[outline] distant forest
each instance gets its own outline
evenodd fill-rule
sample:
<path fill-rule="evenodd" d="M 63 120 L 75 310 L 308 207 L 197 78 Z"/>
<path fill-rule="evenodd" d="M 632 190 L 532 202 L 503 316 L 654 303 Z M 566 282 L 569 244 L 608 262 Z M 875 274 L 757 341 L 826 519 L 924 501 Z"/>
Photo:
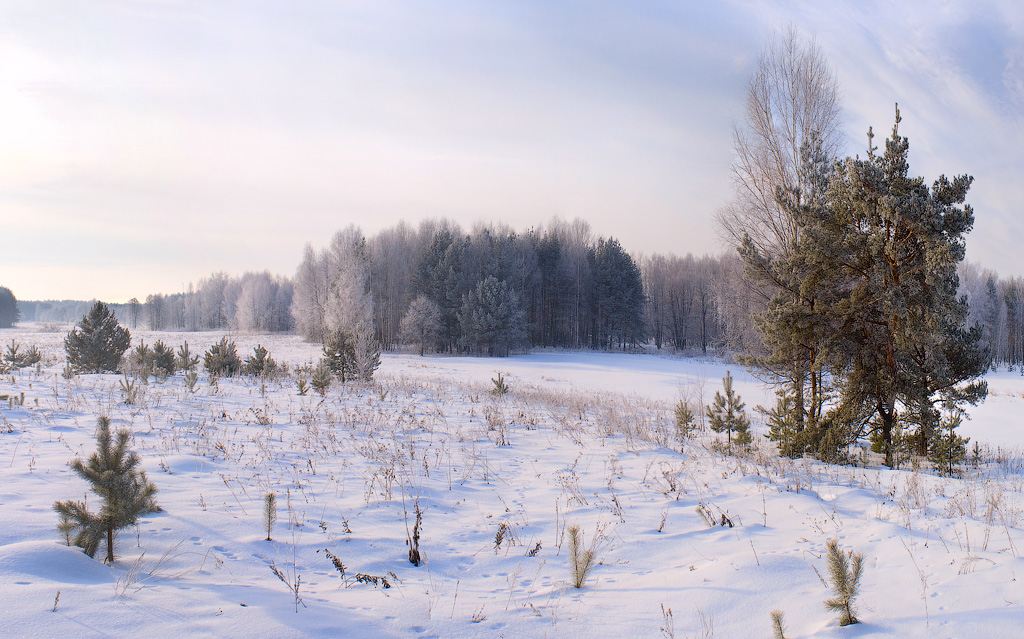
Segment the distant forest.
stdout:
<path fill-rule="evenodd" d="M 765 307 L 765 295 L 743 279 L 743 262 L 732 252 L 715 256 L 631 255 L 612 237 L 596 237 L 587 223 L 578 219 L 571 222 L 556 220 L 545 227 L 519 232 L 506 226 L 477 224 L 468 232 L 449 220 L 427 220 L 414 227 L 404 222 L 367 238 L 354 226 L 338 232 L 322 250 L 309 245 L 293 278 L 262 272 L 234 276 L 217 272 L 189 286 L 184 293 L 146 295 L 145 299 L 109 305 L 128 328 L 180 331 L 299 332 L 312 341 L 321 341 L 329 325 L 365 321 L 384 350 L 410 346 L 401 326 L 418 300 L 437 309 L 437 324 L 426 350 L 457 353 L 505 354 L 534 347 L 614 349 L 651 348 L 690 352 L 757 352 L 762 346 L 750 316 Z M 970 302 L 969 324 L 981 323 L 994 363 L 1020 365 L 1024 360 L 1024 277 L 1003 278 L 967 262 L 960 267 L 960 291 Z M 71 323 L 78 320 L 89 310 L 89 301 L 18 301 L 22 321 Z M 367 317 L 352 320 L 354 307 Z"/>

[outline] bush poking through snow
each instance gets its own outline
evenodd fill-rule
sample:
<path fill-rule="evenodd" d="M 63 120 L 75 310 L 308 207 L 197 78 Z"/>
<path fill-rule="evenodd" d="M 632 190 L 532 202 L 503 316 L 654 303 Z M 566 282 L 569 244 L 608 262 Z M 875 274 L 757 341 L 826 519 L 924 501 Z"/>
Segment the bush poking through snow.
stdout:
<path fill-rule="evenodd" d="M 499 371 L 497 378 L 492 378 L 491 380 L 493 384 L 492 393 L 499 396 L 507 394 L 510 390 L 510 386 L 505 381 L 501 373 Z"/>
<path fill-rule="evenodd" d="M 582 589 L 585 582 L 595 564 L 595 552 L 596 536 L 589 547 L 584 548 L 582 536 L 579 526 L 572 526 L 568 528 L 569 538 L 569 552 L 571 576 L 573 586 L 578 589 Z"/>
<path fill-rule="evenodd" d="M 774 639 L 786 639 L 784 632 L 785 629 L 783 619 L 783 612 L 780 610 L 774 610 L 770 613 L 772 618 L 773 636 Z"/>
<path fill-rule="evenodd" d="M 332 379 L 332 374 L 330 366 L 326 360 L 322 359 L 318 365 L 314 368 L 310 379 L 310 383 L 312 387 L 321 397 L 325 397 L 330 387 Z M 299 386 L 300 394 L 302 394 L 302 385 Z"/>
<path fill-rule="evenodd" d="M 275 493 L 270 492 L 265 495 L 263 512 L 264 518 L 264 527 L 267 533 L 266 541 L 272 541 L 272 530 L 277 518 L 277 505 Z"/>
<path fill-rule="evenodd" d="M 417 500 L 414 507 L 415 511 L 415 521 L 412 529 L 411 534 L 407 531 L 408 536 L 407 541 L 409 548 L 408 558 L 413 565 L 418 567 L 422 562 L 422 557 L 419 547 L 419 543 L 421 531 L 422 519 L 422 512 L 420 508 L 418 500 Z"/>
<path fill-rule="evenodd" d="M 238 355 L 234 341 L 230 340 L 224 336 L 220 341 L 212 346 L 204 355 L 204 367 L 211 376 L 232 377 L 240 371 L 242 365 Z"/>
<path fill-rule="evenodd" d="M 855 615 L 854 600 L 859 593 L 860 580 L 863 572 L 863 554 L 851 551 L 844 553 L 839 547 L 837 539 L 831 539 L 826 544 L 829 573 L 835 597 L 825 602 L 826 608 L 840 613 L 839 626 L 844 626 L 859 623 Z"/>
<path fill-rule="evenodd" d="M 112 437 L 109 417 L 102 416 L 97 419 L 96 439 L 98 448 L 85 463 L 77 458 L 71 462 L 71 468 L 78 475 L 92 484 L 92 489 L 102 500 L 100 512 L 92 514 L 83 501 L 55 501 L 54 508 L 62 520 L 58 527 L 67 539 L 74 533 L 73 543 L 81 548 L 93 558 L 100 544 L 105 540 L 107 551 L 106 562 L 114 562 L 114 538 L 118 530 L 136 524 L 140 516 L 161 510 L 153 498 L 158 489 L 147 479 L 144 471 L 137 469 L 141 458 L 127 447 L 132 433 L 127 429 L 121 429 Z"/>
<path fill-rule="evenodd" d="M 254 347 L 254 353 L 246 359 L 243 368 L 243 374 L 250 376 L 263 378 L 272 377 L 277 370 L 277 363 L 270 355 L 269 351 L 260 344 Z"/>
<path fill-rule="evenodd" d="M 200 359 L 198 355 L 193 355 L 190 350 L 187 341 L 186 341 L 179 347 L 176 358 L 176 367 L 181 370 L 189 372 L 195 371 L 198 366 Z"/>

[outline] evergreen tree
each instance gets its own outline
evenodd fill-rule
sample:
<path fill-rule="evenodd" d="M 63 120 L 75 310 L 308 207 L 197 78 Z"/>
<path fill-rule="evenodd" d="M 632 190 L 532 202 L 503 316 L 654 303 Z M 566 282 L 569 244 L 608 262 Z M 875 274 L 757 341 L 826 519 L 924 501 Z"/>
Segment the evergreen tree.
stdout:
<path fill-rule="evenodd" d="M 401 321 L 400 332 L 400 339 L 405 343 L 417 346 L 421 356 L 423 356 L 427 348 L 432 348 L 436 346 L 442 328 L 440 310 L 437 304 L 424 295 L 419 295 L 410 305 L 408 310 Z"/>
<path fill-rule="evenodd" d="M 204 367 L 210 376 L 232 377 L 241 371 L 242 363 L 237 353 L 235 342 L 225 336 L 217 343 L 213 344 L 209 350 L 204 353 Z"/>
<path fill-rule="evenodd" d="M 11 328 L 17 323 L 21 315 L 16 299 L 12 292 L 9 288 L 0 286 L 0 328 Z"/>
<path fill-rule="evenodd" d="M 749 429 L 750 422 L 745 412 L 745 405 L 732 387 L 733 378 L 728 370 L 723 380 L 725 395 L 717 391 L 713 402 L 706 407 L 706 414 L 709 419 L 709 426 L 716 432 L 726 432 L 730 445 L 733 441 L 733 433 L 736 433 L 735 442 L 739 444 L 749 444 L 751 440 Z"/>
<path fill-rule="evenodd" d="M 600 239 L 591 256 L 595 277 L 594 319 L 596 326 L 594 337 L 594 345 L 599 348 L 623 347 L 636 344 L 644 339 L 644 326 L 643 315 L 644 301 L 643 284 L 639 267 L 614 238 Z"/>
<path fill-rule="evenodd" d="M 747 234 L 738 250 L 744 264 L 744 277 L 773 293 L 766 310 L 754 314 L 753 320 L 765 347 L 764 353 L 742 357 L 743 362 L 764 374 L 770 382 L 780 387 L 779 402 L 773 412 L 783 409 L 789 414 L 773 416 L 772 438 L 790 440 L 806 429 L 816 433 L 823 416 L 823 410 L 829 395 L 823 357 L 833 330 L 820 310 L 823 281 L 813 273 L 814 264 L 799 249 L 799 239 L 795 240 L 791 250 L 769 253 L 761 250 Z M 810 218 L 823 215 L 826 204 L 825 197 L 832 169 L 819 139 L 812 133 L 801 150 L 801 185 L 779 190 L 776 195 L 777 205 L 794 224 L 794 234 L 797 239 Z M 803 454 L 802 445 L 786 454 Z M 816 443 L 807 438 L 799 437 L 808 446 Z M 783 429 L 781 422 L 793 422 Z"/>
<path fill-rule="evenodd" d="M 91 373 L 112 372 L 118 369 L 121 358 L 130 345 L 131 337 L 128 330 L 120 326 L 114 315 L 107 306 L 97 301 L 75 328 L 65 338 L 64 343 L 69 365 L 76 373 Z"/>
<path fill-rule="evenodd" d="M 157 340 L 152 347 L 152 366 L 154 374 L 162 377 L 166 377 L 172 375 L 176 372 L 176 360 L 174 350 L 160 340 Z"/>
<path fill-rule="evenodd" d="M 837 167 L 827 193 L 827 206 L 814 209 L 807 217 L 797 250 L 808 265 L 807 279 L 820 293 L 815 312 L 822 315 L 826 327 L 828 364 L 838 385 L 840 403 L 836 415 L 855 431 L 870 421 L 884 445 L 887 465 L 892 465 L 893 432 L 899 421 L 916 426 L 918 452 L 923 455 L 940 419 L 936 405 L 941 402 L 951 409 L 980 401 L 987 393 L 987 383 L 977 380 L 987 369 L 988 355 L 981 343 L 981 326 L 966 330 L 967 300 L 958 296 L 957 266 L 965 257 L 964 235 L 972 229 L 974 218 L 971 206 L 962 206 L 973 178 L 965 175 L 951 180 L 941 175 L 930 189 L 921 178 L 909 178 L 909 142 L 898 134 L 899 110 L 883 156 L 876 155 L 870 145 L 867 160 L 848 158 Z"/>
<path fill-rule="evenodd" d="M 331 373 L 343 383 L 357 376 L 355 341 L 352 336 L 341 330 L 336 330 L 328 335 L 322 348 L 323 356 L 323 361 L 327 366 Z"/>
<path fill-rule="evenodd" d="M 61 529 L 74 544 L 82 548 L 90 557 L 94 557 L 100 543 L 105 542 L 107 551 L 106 562 L 114 562 L 114 539 L 118 530 L 136 524 L 140 517 L 161 510 L 153 498 L 157 490 L 138 467 L 140 460 L 135 452 L 128 449 L 131 432 L 122 428 L 112 437 L 109 417 L 102 416 L 98 419 L 96 433 L 97 449 L 84 464 L 78 457 L 71 464 L 72 470 L 91 484 L 91 489 L 103 500 L 98 514 L 90 512 L 84 501 L 55 501 L 54 508 L 61 518 Z"/>
<path fill-rule="evenodd" d="M 243 374 L 255 377 L 268 377 L 273 375 L 277 369 L 277 363 L 270 355 L 269 351 L 260 344 L 254 347 L 254 353 L 246 358 L 242 368 Z"/>
<path fill-rule="evenodd" d="M 463 347 L 472 352 L 501 357 L 508 356 L 512 350 L 525 346 L 527 333 L 525 315 L 518 298 L 507 281 L 499 281 L 492 275 L 477 284 L 476 288 L 465 296 L 459 315 Z"/>

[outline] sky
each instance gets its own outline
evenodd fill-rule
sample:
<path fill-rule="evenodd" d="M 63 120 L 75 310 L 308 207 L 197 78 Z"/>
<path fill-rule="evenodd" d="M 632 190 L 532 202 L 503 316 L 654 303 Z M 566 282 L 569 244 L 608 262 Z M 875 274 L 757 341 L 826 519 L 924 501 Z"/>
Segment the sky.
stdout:
<path fill-rule="evenodd" d="M 599 236 L 615 236 L 630 253 L 716 254 L 726 249 L 715 231 L 712 215 L 732 197 L 731 128 L 742 115 L 746 87 L 768 38 L 792 25 L 816 40 L 834 68 L 842 93 L 846 154 L 864 156 L 869 125 L 883 138 L 891 129 L 897 101 L 911 147 L 910 170 L 930 182 L 941 174 L 976 177 L 967 201 L 975 208 L 976 226 L 968 238 L 968 259 L 1005 276 L 1024 274 L 1016 243 L 1024 231 L 1024 7 L 1020 2 L 779 2 L 742 0 L 605 2 L 599 0 L 435 1 L 0 0 L 0 283 L 21 299 L 99 299 L 116 302 L 153 293 L 175 293 L 214 271 L 294 274 L 306 243 L 324 247 L 334 232 L 355 223 L 369 236 L 398 222 L 447 217 L 469 228 L 477 221 L 503 222 L 523 231 L 557 218 L 584 218 Z"/>

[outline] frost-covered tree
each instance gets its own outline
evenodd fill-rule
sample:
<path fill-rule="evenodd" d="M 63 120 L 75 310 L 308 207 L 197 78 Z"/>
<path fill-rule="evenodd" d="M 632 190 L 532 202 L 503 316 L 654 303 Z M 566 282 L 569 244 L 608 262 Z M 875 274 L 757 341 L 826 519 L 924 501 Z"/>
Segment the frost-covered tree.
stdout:
<path fill-rule="evenodd" d="M 835 384 L 837 400 L 826 421 L 858 435 L 867 427 L 875 432 L 891 467 L 894 430 L 901 424 L 916 428 L 914 443 L 923 456 L 939 423 L 939 405 L 951 410 L 980 401 L 987 394 L 986 382 L 978 380 L 988 366 L 988 354 L 981 342 L 982 326 L 966 328 L 967 301 L 959 295 L 957 267 L 965 256 L 965 237 L 975 220 L 970 206 L 962 206 L 973 178 L 965 175 L 950 180 L 941 175 L 930 188 L 922 178 L 909 176 L 909 141 L 899 135 L 899 110 L 883 155 L 876 154 L 870 142 L 867 158 L 848 158 L 834 168 L 822 206 L 797 207 L 800 235 L 795 254 L 801 291 L 813 291 L 814 305 L 796 314 L 782 313 L 764 319 L 791 343 L 806 342 L 822 354 L 821 363 Z"/>
<path fill-rule="evenodd" d="M 84 464 L 78 457 L 70 463 L 72 470 L 91 484 L 91 488 L 102 500 L 99 511 L 93 514 L 84 501 L 55 501 L 54 508 L 62 519 L 61 530 L 90 556 L 94 557 L 101 543 L 105 543 L 107 551 L 106 562 L 114 562 L 114 542 L 117 531 L 137 523 L 140 517 L 160 510 L 155 500 L 156 487 L 147 479 L 145 472 L 138 468 L 141 460 L 136 453 L 127 448 L 132 434 L 128 429 L 120 429 L 112 437 L 109 417 L 98 417 L 96 434 L 97 449 Z"/>
<path fill-rule="evenodd" d="M 69 364 L 75 372 L 86 373 L 99 373 L 116 371 L 119 367 L 121 358 L 130 345 L 132 336 L 128 330 L 120 326 L 115 316 L 105 304 L 97 301 L 65 339 L 64 344 Z"/>
<path fill-rule="evenodd" d="M 420 295 L 410 304 L 409 308 L 401 322 L 400 338 L 404 343 L 413 345 L 417 347 L 421 356 L 425 354 L 426 348 L 435 348 L 442 327 L 439 307 L 435 303 L 424 295 Z"/>
<path fill-rule="evenodd" d="M 507 282 L 498 280 L 492 276 L 479 283 L 465 298 L 459 314 L 459 320 L 462 333 L 462 346 L 469 351 L 499 357 L 508 356 L 512 350 L 524 347 L 526 343 L 526 325 L 525 314 L 515 293 Z"/>
<path fill-rule="evenodd" d="M 308 245 L 296 275 L 292 303 L 292 312 L 297 330 L 308 340 L 323 342 L 332 332 L 340 330 L 351 335 L 363 330 L 372 330 L 373 324 L 372 298 L 368 289 L 365 239 L 356 227 L 349 227 L 335 234 L 328 248 L 318 252 Z"/>
<path fill-rule="evenodd" d="M 0 286 L 0 328 L 11 328 L 17 323 L 21 316 L 17 301 L 13 293 L 9 288 Z"/>

